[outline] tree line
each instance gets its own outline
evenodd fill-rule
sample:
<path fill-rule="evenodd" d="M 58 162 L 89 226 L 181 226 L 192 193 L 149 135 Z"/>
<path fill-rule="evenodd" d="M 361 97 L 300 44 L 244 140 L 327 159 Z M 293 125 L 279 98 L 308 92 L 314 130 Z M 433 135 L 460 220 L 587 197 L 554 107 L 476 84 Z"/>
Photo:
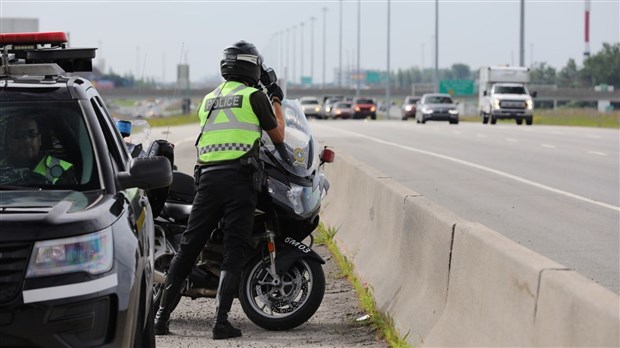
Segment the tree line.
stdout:
<path fill-rule="evenodd" d="M 601 50 L 585 59 L 582 67 L 578 66 L 573 58 L 569 59 L 566 65 L 559 71 L 543 62 L 534 63 L 530 68 L 530 84 L 548 84 L 566 87 L 590 87 L 602 84 L 614 86 L 620 86 L 620 43 L 612 44 L 604 43 Z M 434 69 L 430 68 L 424 69 L 414 67 L 405 70 L 401 69 L 392 74 L 391 80 L 394 88 L 407 88 L 413 84 L 433 83 Z M 471 70 L 467 64 L 455 63 L 448 69 L 438 69 L 439 80 L 478 80 L 479 69 Z"/>

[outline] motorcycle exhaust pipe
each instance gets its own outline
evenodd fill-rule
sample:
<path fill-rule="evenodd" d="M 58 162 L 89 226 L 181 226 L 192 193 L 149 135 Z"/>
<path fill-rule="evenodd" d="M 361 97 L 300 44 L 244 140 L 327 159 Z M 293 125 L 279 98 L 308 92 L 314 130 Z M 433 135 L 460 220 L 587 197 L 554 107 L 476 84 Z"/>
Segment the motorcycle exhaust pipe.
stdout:
<path fill-rule="evenodd" d="M 166 278 L 165 274 L 162 272 L 155 270 L 154 269 L 153 278 L 153 282 L 157 284 L 165 284 Z"/>
<path fill-rule="evenodd" d="M 217 293 L 217 289 L 201 288 L 191 288 L 183 294 L 192 298 L 204 297 L 215 298 Z"/>

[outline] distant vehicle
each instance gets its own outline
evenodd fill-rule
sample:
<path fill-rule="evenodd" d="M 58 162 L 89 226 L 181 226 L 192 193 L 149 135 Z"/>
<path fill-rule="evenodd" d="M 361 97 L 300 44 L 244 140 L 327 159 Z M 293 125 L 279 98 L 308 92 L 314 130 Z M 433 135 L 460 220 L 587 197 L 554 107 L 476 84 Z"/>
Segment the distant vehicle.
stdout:
<path fill-rule="evenodd" d="M 433 120 L 448 121 L 452 124 L 459 124 L 459 113 L 457 109 L 457 105 L 449 94 L 430 93 L 428 94 L 424 94 L 417 105 L 416 110 L 416 123 L 424 123 L 429 120 Z"/>
<path fill-rule="evenodd" d="M 346 102 L 340 101 L 342 102 L 336 102 L 333 106 L 330 111 L 330 118 L 335 119 L 350 119 L 353 115 L 354 112 L 352 107 L 352 103 L 350 102 Z"/>
<path fill-rule="evenodd" d="M 401 112 L 402 120 L 406 120 L 409 118 L 415 118 L 416 112 L 416 103 L 419 102 L 420 98 L 419 96 L 407 96 L 404 101 L 401 107 Z"/>
<path fill-rule="evenodd" d="M 495 124 L 498 119 L 514 119 L 518 125 L 522 124 L 524 119 L 527 125 L 533 124 L 533 100 L 537 95 L 536 91 L 530 95 L 526 85 L 529 81 L 529 68 L 523 67 L 483 67 L 480 69 L 479 86 L 479 111 L 484 124 L 488 123 Z"/>
<path fill-rule="evenodd" d="M 302 107 L 304 114 L 308 117 L 315 117 L 320 118 L 322 117 L 321 108 L 318 98 L 310 96 L 300 98 L 300 103 Z"/>
<path fill-rule="evenodd" d="M 329 118 L 331 114 L 331 110 L 334 104 L 337 102 L 344 100 L 344 96 L 343 96 L 337 95 L 339 96 L 326 96 L 323 98 L 322 111 L 321 111 L 323 118 Z"/>
<path fill-rule="evenodd" d="M 353 111 L 354 109 L 353 118 L 358 119 L 369 117 L 374 120 L 376 119 L 376 104 L 374 100 L 370 98 L 353 98 Z"/>

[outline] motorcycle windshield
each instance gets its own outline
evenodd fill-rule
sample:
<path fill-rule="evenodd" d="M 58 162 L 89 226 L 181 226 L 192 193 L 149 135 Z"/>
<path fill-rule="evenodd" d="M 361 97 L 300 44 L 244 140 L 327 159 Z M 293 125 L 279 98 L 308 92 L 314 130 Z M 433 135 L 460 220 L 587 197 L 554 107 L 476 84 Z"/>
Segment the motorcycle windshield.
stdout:
<path fill-rule="evenodd" d="M 263 132 L 263 141 L 265 146 L 288 172 L 299 177 L 311 177 L 319 163 L 319 155 L 316 150 L 318 146 L 312 136 L 308 121 L 298 100 L 286 99 L 282 101 L 282 110 L 285 123 L 285 135 L 283 144 L 275 146 L 269 137 Z"/>

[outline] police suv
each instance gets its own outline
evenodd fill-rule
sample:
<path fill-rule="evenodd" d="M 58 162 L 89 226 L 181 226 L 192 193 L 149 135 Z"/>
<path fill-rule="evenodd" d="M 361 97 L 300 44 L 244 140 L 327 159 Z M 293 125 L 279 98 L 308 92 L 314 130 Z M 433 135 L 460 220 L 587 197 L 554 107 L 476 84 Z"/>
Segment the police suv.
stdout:
<path fill-rule="evenodd" d="M 154 347 L 152 296 L 154 225 L 147 190 L 168 186 L 172 179 L 170 163 L 164 156 L 132 158 L 97 90 L 89 81 L 70 72 L 91 70 L 95 49 L 67 49 L 67 35 L 61 32 L 41 33 L 0 34 L 1 63 L 0 68 L 0 346 L 21 347 Z"/>

